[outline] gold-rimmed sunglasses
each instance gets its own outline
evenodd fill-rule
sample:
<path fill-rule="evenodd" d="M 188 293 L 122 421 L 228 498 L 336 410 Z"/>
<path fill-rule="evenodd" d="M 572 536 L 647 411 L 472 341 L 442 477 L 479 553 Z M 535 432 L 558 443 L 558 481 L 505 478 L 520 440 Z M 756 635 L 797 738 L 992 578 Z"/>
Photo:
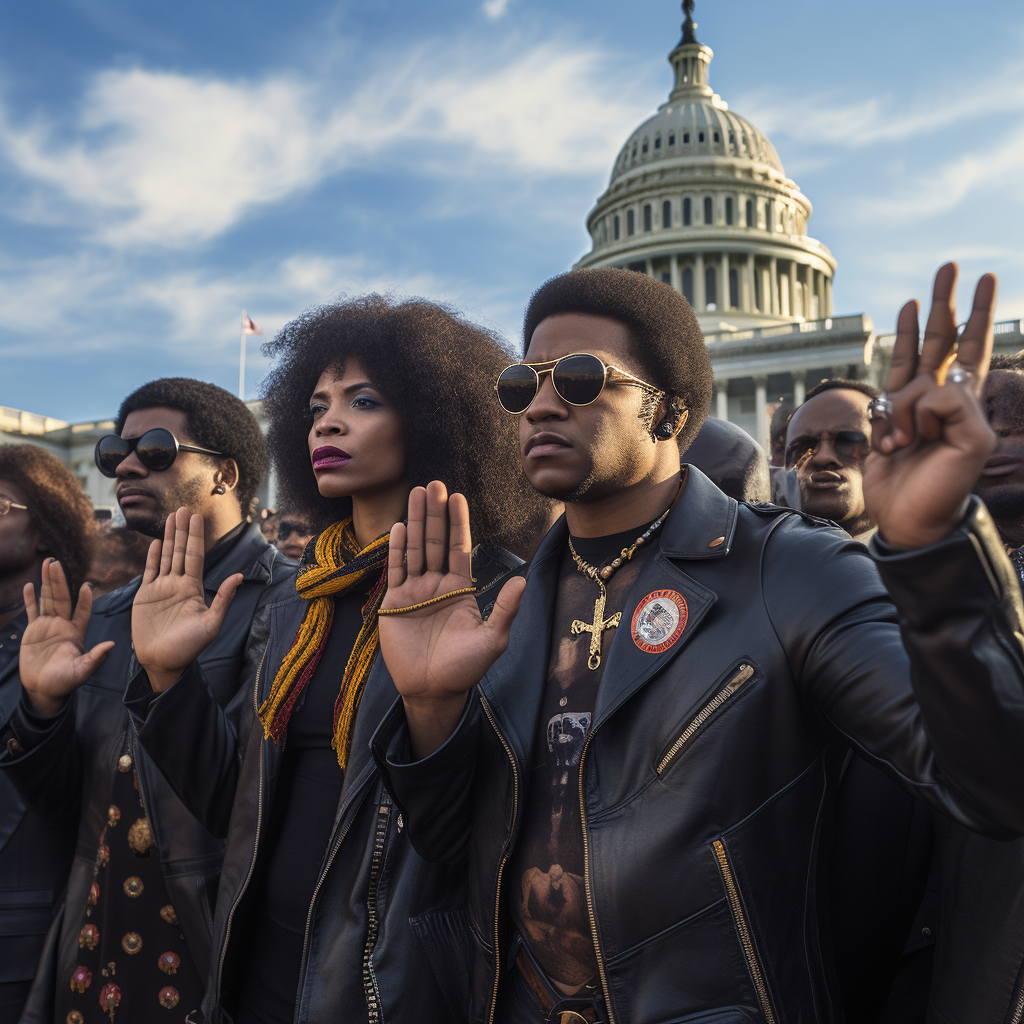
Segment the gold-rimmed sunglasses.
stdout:
<path fill-rule="evenodd" d="M 28 506 L 14 502 L 12 499 L 5 497 L 0 497 L 0 516 L 6 515 L 12 508 L 28 511 Z"/>
<path fill-rule="evenodd" d="M 661 390 L 620 368 L 605 363 L 597 356 L 587 353 L 573 353 L 551 361 L 536 363 L 519 362 L 511 365 L 501 372 L 494 386 L 500 404 L 506 412 L 516 415 L 524 413 L 536 398 L 543 374 L 550 373 L 555 392 L 565 403 L 576 406 L 586 406 L 596 402 L 608 384 L 620 384 L 639 387 L 652 396 L 657 395 L 659 399 L 665 395 Z"/>

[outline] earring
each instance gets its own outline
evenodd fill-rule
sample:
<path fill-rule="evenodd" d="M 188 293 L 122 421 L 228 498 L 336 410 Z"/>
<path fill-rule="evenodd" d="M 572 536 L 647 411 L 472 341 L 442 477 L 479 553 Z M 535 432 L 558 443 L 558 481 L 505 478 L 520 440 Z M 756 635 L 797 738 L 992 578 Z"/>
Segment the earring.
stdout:
<path fill-rule="evenodd" d="M 226 493 L 226 488 L 222 485 L 218 484 L 213 490 L 213 493 L 216 494 L 222 495 Z"/>

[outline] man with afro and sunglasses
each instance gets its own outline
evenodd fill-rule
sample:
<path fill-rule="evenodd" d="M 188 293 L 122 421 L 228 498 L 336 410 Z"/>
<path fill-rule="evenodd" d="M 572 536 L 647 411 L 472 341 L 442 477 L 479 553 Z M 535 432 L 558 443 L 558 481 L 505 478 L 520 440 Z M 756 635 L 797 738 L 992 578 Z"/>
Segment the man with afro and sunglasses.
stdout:
<path fill-rule="evenodd" d="M 566 513 L 542 542 L 525 581 L 506 584 L 486 622 L 465 596 L 471 546 L 465 500 L 437 482 L 411 493 L 407 525 L 395 525 L 379 634 L 384 663 L 401 697 L 374 738 L 375 753 L 417 850 L 429 860 L 468 864 L 473 1022 L 601 1021 L 658 1024 L 670 1020 L 829 1021 L 841 1014 L 829 951 L 823 859 L 837 776 L 849 746 L 952 819 L 1000 838 L 1024 833 L 1024 664 L 1020 594 L 990 519 L 969 490 L 994 441 L 976 400 L 991 348 L 995 278 L 983 276 L 945 384 L 946 357 L 956 341 L 955 264 L 939 270 L 921 354 L 915 302 L 902 309 L 886 397 L 876 402 L 863 491 L 878 532 L 869 550 L 822 521 L 776 506 L 736 503 L 678 458 L 709 410 L 711 367 L 695 316 L 679 293 L 643 275 L 612 269 L 574 271 L 548 282 L 530 300 L 524 323 L 524 356 L 497 381 L 497 399 L 519 418 L 522 463 L 535 489 L 565 502 Z"/>

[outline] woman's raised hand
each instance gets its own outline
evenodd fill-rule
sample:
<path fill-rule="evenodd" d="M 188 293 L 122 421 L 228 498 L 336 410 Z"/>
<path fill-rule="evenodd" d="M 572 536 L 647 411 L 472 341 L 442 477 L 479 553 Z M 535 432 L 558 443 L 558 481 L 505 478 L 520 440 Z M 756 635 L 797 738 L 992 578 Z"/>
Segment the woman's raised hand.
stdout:
<path fill-rule="evenodd" d="M 146 671 L 153 690 L 160 692 L 168 688 L 218 635 L 234 593 L 244 577 L 238 572 L 222 583 L 209 607 L 206 606 L 203 579 L 205 557 L 204 520 L 183 507 L 167 519 L 163 542 L 155 541 L 150 548 L 142 583 L 133 603 L 132 618 L 132 638 L 137 660 Z"/>
<path fill-rule="evenodd" d="M 884 540 L 910 548 L 935 543 L 949 534 L 963 518 L 964 505 L 996 440 L 978 402 L 991 354 L 997 282 L 993 274 L 982 275 L 976 287 L 971 315 L 958 340 L 955 295 L 958 270 L 955 263 L 946 263 L 936 273 L 931 306 L 919 352 L 918 302 L 911 300 L 900 310 L 891 366 L 886 383 L 886 395 L 892 406 L 891 416 L 872 419 L 873 449 L 864 466 L 863 486 L 866 508 Z M 945 379 L 954 351 L 957 382 Z"/>
<path fill-rule="evenodd" d="M 33 585 L 27 584 L 23 592 L 29 622 L 22 637 L 19 659 L 19 675 L 34 712 L 45 717 L 56 714 L 70 694 L 89 679 L 115 644 L 111 641 L 101 642 L 86 652 L 85 639 L 91 611 L 92 595 L 89 585 L 82 585 L 73 615 L 71 595 L 62 566 L 52 558 L 43 561 L 38 606 Z"/>
<path fill-rule="evenodd" d="M 457 725 L 467 694 L 508 646 L 511 625 L 526 583 L 516 576 L 501 589 L 489 618 L 485 621 L 471 592 L 412 611 L 379 616 L 381 654 L 405 705 L 415 756 L 424 757 L 445 741 Z M 473 585 L 471 563 L 472 544 L 467 501 L 460 493 L 449 497 L 444 484 L 434 480 L 427 488 L 415 487 L 409 495 L 408 526 L 398 523 L 391 529 L 388 570 L 388 589 L 381 610 L 407 608 Z"/>

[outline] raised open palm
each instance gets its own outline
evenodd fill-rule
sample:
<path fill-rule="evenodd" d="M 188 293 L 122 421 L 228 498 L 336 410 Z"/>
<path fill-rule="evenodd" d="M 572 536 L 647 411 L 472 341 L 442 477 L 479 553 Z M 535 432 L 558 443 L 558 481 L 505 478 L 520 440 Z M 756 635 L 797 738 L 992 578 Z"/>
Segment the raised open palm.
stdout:
<path fill-rule="evenodd" d="M 380 650 L 397 689 L 403 697 L 415 747 L 421 756 L 444 740 L 453 727 L 469 691 L 507 647 L 511 627 L 525 583 L 517 576 L 503 586 L 489 618 L 485 621 L 471 592 L 413 611 L 379 617 Z M 444 484 L 434 480 L 427 488 L 417 487 L 409 494 L 408 527 L 400 523 L 391 528 L 387 592 L 381 610 L 406 608 L 473 585 L 471 565 L 472 544 L 467 501 L 460 493 L 449 498 Z"/>
<path fill-rule="evenodd" d="M 56 714 L 70 694 L 89 679 L 115 644 L 111 641 L 100 642 L 90 650 L 85 649 L 86 632 L 91 613 L 92 595 L 88 585 L 82 585 L 73 615 L 71 595 L 62 566 L 54 559 L 46 559 L 42 566 L 38 606 L 33 586 L 27 583 L 24 593 L 28 624 L 23 634 L 19 657 L 19 672 L 22 684 L 36 713 L 45 716 Z"/>
<path fill-rule="evenodd" d="M 142 582 L 132 605 L 132 639 L 137 659 L 146 671 L 153 689 L 159 692 L 168 688 L 217 636 L 235 591 L 243 579 L 242 574 L 233 574 L 222 583 L 209 607 L 205 603 L 203 573 L 205 557 L 204 520 L 183 507 L 167 519 L 163 541 L 151 545 Z"/>
<path fill-rule="evenodd" d="M 937 542 L 949 534 L 962 518 L 964 505 L 996 440 L 978 403 L 992 348 L 996 277 L 986 273 L 976 286 L 972 313 L 958 341 L 955 296 L 957 265 L 949 262 L 938 270 L 934 283 L 932 304 L 919 353 L 918 302 L 910 301 L 900 311 L 891 367 L 886 382 L 886 394 L 892 405 L 892 417 L 872 419 L 872 452 L 865 461 L 863 483 L 866 508 L 885 540 L 901 546 L 914 547 Z M 955 348 L 955 367 L 963 378 L 961 383 L 946 382 L 946 371 Z"/>

